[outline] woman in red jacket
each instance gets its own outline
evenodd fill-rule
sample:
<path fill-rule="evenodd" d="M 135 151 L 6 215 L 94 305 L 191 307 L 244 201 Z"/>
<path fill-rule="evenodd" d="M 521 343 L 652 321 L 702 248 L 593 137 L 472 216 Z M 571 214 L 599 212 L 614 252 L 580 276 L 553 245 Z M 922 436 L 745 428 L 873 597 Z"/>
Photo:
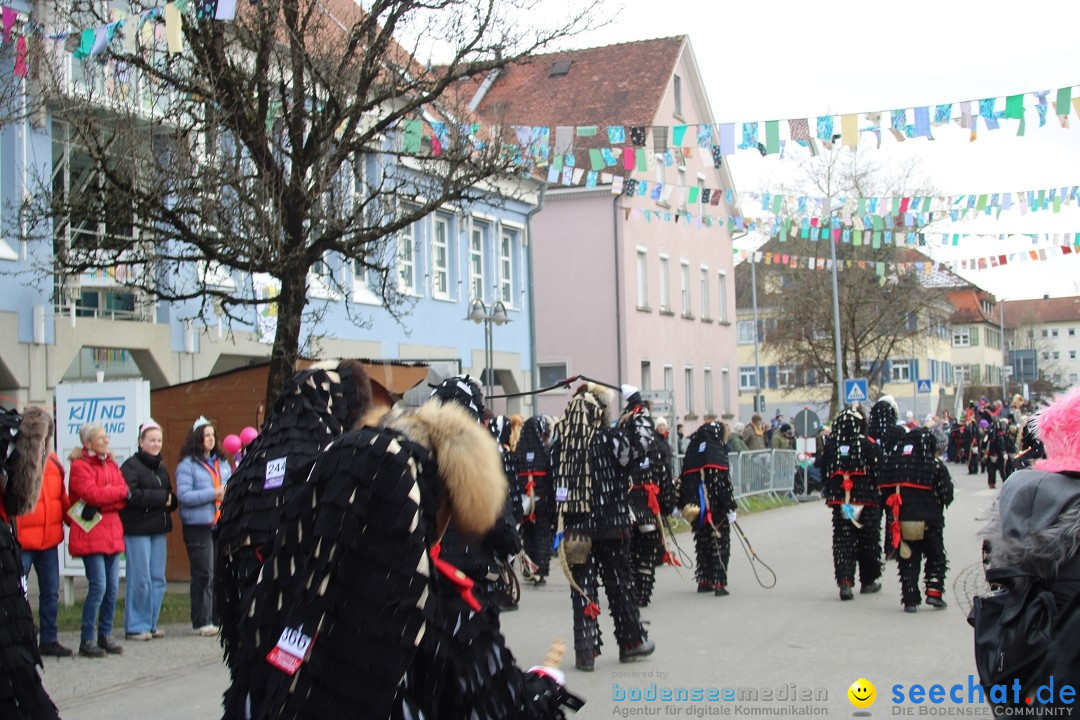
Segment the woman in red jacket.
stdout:
<path fill-rule="evenodd" d="M 42 655 L 61 657 L 71 656 L 73 652 L 58 642 L 57 618 L 59 585 L 59 558 L 58 547 L 64 536 L 63 526 L 66 513 L 70 505 L 64 482 L 64 467 L 55 453 L 50 452 L 44 464 L 43 481 L 39 498 L 33 510 L 19 519 L 17 529 L 23 575 L 28 577 L 32 567 L 36 568 L 39 590 L 38 622 L 40 638 L 40 651 Z"/>
<path fill-rule="evenodd" d="M 82 500 L 85 506 L 81 513 L 82 520 L 95 524 L 87 531 L 76 522 L 72 524 L 69 536 L 69 550 L 73 556 L 82 557 L 89 586 L 82 616 L 80 655 L 87 657 L 104 657 L 107 653 L 122 654 L 122 647 L 114 642 L 111 636 L 119 579 L 119 555 L 124 549 L 123 529 L 119 514 L 130 494 L 130 490 L 109 450 L 109 438 L 101 424 L 89 423 L 80 427 L 79 436 L 83 447 L 72 452 L 68 495 L 73 503 Z"/>

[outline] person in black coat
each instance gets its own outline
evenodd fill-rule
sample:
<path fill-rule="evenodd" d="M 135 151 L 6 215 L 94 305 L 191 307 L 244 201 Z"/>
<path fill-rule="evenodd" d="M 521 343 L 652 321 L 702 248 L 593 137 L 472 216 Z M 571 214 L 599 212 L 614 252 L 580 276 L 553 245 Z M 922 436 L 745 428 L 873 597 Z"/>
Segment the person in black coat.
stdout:
<path fill-rule="evenodd" d="M 927 604 L 937 608 L 947 607 L 943 597 L 947 560 L 943 539 L 944 510 L 953 501 L 954 489 L 948 469 L 938 456 L 945 448 L 937 448 L 935 439 L 928 429 L 916 428 L 905 435 L 897 451 L 886 462 L 880 476 L 879 486 L 891 519 L 888 525 L 890 544 L 898 553 L 903 606 L 906 612 L 916 612 L 921 600 L 918 583 L 922 560 L 926 559 L 924 575 Z"/>
<path fill-rule="evenodd" d="M 646 607 L 650 604 L 655 578 L 655 568 L 663 562 L 665 547 L 663 533 L 663 519 L 671 514 L 674 508 L 674 486 L 672 478 L 671 451 L 667 435 L 667 421 L 659 417 L 656 421 L 656 430 L 648 452 L 630 470 L 631 481 L 630 498 L 635 527 L 630 544 L 631 562 L 634 569 L 635 587 L 639 607 Z"/>
<path fill-rule="evenodd" d="M 126 638 L 130 640 L 147 640 L 165 635 L 157 626 L 166 587 L 166 534 L 172 530 L 171 513 L 177 509 L 178 502 L 161 456 L 162 428 L 151 418 L 140 427 L 138 451 L 124 462 L 120 469 L 131 492 L 126 506 L 119 512 L 124 531 L 126 567 L 124 624 Z"/>

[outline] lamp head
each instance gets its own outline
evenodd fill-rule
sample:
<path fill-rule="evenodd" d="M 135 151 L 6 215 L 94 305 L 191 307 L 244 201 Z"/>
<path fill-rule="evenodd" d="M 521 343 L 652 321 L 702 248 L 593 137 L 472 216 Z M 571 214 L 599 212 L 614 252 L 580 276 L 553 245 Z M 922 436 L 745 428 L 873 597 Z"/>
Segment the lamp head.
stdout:
<path fill-rule="evenodd" d="M 466 319 L 470 320 L 476 323 L 481 323 L 487 319 L 486 307 L 481 299 L 475 299 L 471 302 L 469 312 Z"/>
<path fill-rule="evenodd" d="M 507 314 L 505 306 L 501 300 L 494 305 L 490 318 L 495 325 L 500 326 L 511 321 Z"/>

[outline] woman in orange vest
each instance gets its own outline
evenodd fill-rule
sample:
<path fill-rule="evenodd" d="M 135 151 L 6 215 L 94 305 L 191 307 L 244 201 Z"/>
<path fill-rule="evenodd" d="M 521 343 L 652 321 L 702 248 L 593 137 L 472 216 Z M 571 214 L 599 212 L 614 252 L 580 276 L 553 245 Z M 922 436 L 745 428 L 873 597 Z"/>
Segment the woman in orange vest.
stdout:
<path fill-rule="evenodd" d="M 50 451 L 44 463 L 43 479 L 40 496 L 32 511 L 19 519 L 17 527 L 23 575 L 28 577 L 32 567 L 36 569 L 39 591 L 38 621 L 40 640 L 39 650 L 43 656 L 67 657 L 73 655 L 72 651 L 58 642 L 57 620 L 59 585 L 59 556 L 58 547 L 64 536 L 63 526 L 70 503 L 65 486 L 65 472 L 64 467 L 57 455 Z"/>
<path fill-rule="evenodd" d="M 212 594 L 213 580 L 213 563 L 216 552 L 213 539 L 213 530 L 218 520 L 226 484 L 231 474 L 230 464 L 217 441 L 215 429 L 207 418 L 199 416 L 181 451 L 181 458 L 175 474 L 183 536 L 189 559 L 191 577 L 190 586 L 192 623 L 196 633 L 203 636 L 215 636 L 219 631 L 213 615 L 214 607 Z"/>

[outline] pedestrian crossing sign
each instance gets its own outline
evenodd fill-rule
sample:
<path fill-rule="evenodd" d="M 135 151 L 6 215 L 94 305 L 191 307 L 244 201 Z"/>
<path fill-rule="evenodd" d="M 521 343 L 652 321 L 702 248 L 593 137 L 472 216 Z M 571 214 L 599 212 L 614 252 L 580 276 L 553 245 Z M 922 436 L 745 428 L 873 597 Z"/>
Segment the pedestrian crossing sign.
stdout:
<path fill-rule="evenodd" d="M 928 379 L 918 379 L 917 382 L 917 393 L 922 394 L 931 394 L 931 381 Z"/>
<path fill-rule="evenodd" d="M 844 379 L 844 387 L 845 403 L 850 404 L 868 401 L 868 381 L 864 378 L 858 378 L 854 379 Z"/>

